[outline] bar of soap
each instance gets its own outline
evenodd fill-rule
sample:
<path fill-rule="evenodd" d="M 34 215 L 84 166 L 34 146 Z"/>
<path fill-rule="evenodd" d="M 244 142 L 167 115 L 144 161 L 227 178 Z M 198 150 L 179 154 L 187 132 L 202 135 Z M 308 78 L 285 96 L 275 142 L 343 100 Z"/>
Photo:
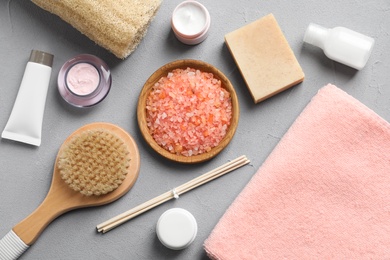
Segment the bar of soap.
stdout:
<path fill-rule="evenodd" d="M 262 18 L 225 35 L 225 41 L 250 91 L 255 103 L 262 101 L 303 81 L 304 79 L 304 73 L 277 22 L 272 13 Z"/>

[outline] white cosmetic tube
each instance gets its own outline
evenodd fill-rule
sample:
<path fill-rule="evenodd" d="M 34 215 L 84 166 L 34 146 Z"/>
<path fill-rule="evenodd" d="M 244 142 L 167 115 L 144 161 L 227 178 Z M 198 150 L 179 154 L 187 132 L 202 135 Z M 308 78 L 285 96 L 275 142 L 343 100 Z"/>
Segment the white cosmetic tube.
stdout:
<path fill-rule="evenodd" d="M 3 132 L 2 133 L 2 138 L 10 139 L 16 141 L 22 142 L 40 147 L 41 141 L 42 124 L 47 93 L 52 69 L 52 65 L 54 56 L 51 54 L 36 50 L 32 50 L 31 53 L 30 58 L 26 66 L 24 74 L 11 114 Z"/>

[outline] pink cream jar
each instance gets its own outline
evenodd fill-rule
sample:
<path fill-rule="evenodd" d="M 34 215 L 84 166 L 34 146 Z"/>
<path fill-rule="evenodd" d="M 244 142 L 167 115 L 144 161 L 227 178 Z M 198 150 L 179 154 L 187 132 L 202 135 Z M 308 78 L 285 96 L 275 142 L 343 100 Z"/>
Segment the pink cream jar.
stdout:
<path fill-rule="evenodd" d="M 179 4 L 174 10 L 172 15 L 171 22 L 172 29 L 175 35 L 182 43 L 190 45 L 195 45 L 200 43 L 207 38 L 210 26 L 210 15 L 207 9 L 200 3 L 196 1 L 192 0 L 188 0 Z"/>
<path fill-rule="evenodd" d="M 58 77 L 58 86 L 59 92 L 63 99 L 70 104 L 77 107 L 90 107 L 102 101 L 107 95 L 110 89 L 112 81 L 110 70 L 107 64 L 99 58 L 93 55 L 85 54 L 81 54 L 67 61 L 60 70 Z"/>

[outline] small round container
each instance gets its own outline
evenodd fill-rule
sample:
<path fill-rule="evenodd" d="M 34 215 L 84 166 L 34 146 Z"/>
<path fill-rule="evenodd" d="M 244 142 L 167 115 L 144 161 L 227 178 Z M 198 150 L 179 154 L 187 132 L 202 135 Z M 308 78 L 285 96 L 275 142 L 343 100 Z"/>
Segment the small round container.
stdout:
<path fill-rule="evenodd" d="M 210 15 L 207 9 L 200 3 L 196 1 L 192 0 L 188 0 L 179 4 L 174 10 L 172 15 L 171 22 L 172 29 L 175 35 L 179 40 L 185 44 L 191 45 L 195 45 L 200 43 L 207 38 L 210 26 Z"/>
<path fill-rule="evenodd" d="M 85 54 L 81 54 L 67 61 L 60 70 L 58 77 L 58 90 L 63 99 L 70 104 L 76 107 L 89 107 L 97 104 L 105 98 L 109 92 L 111 87 L 112 79 L 109 67 L 103 60 L 93 55 Z"/>
<path fill-rule="evenodd" d="M 173 208 L 163 213 L 159 219 L 156 228 L 157 236 L 161 243 L 168 248 L 175 250 L 180 250 L 185 248 L 189 246 L 194 240 L 197 234 L 197 223 L 194 217 L 191 213 L 184 209 L 180 208 Z"/>

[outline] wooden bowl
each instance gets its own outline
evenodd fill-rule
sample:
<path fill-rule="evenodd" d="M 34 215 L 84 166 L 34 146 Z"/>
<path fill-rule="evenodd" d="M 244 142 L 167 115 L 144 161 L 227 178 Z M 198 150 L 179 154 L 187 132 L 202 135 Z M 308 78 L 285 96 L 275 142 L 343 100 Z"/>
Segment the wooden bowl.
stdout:
<path fill-rule="evenodd" d="M 152 74 L 146 82 L 140 94 L 138 102 L 137 113 L 138 123 L 142 134 L 147 143 L 160 155 L 170 160 L 183 163 L 196 163 L 205 161 L 211 159 L 223 150 L 231 140 L 237 128 L 239 117 L 239 106 L 237 96 L 233 87 L 230 81 L 223 73 L 213 66 L 202 61 L 196 60 L 176 60 L 161 67 Z M 232 116 L 230 125 L 225 136 L 218 145 L 209 151 L 198 155 L 188 156 L 173 154 L 157 144 L 149 132 L 146 119 L 146 101 L 155 83 L 162 77 L 168 76 L 166 75 L 175 69 L 186 69 L 188 67 L 201 70 L 200 71 L 213 73 L 214 77 L 220 80 L 222 87 L 226 89 L 231 95 L 232 107 Z"/>

